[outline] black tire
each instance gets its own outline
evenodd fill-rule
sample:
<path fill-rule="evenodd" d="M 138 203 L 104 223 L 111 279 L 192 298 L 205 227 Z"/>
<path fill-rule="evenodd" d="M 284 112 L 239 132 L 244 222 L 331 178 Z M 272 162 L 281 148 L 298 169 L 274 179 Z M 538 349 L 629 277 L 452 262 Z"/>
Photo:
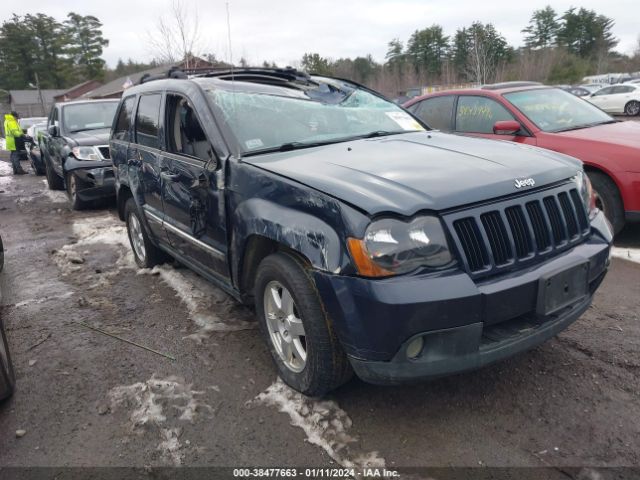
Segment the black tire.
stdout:
<path fill-rule="evenodd" d="M 619 233 L 624 228 L 625 222 L 625 214 L 622 200 L 617 186 L 610 177 L 603 173 L 599 172 L 589 172 L 588 175 L 593 187 L 596 198 L 596 206 L 602 210 L 612 226 L 615 234 Z"/>
<path fill-rule="evenodd" d="M 4 264 L 4 249 L 1 235 L 0 238 L 0 272 L 2 272 Z"/>
<path fill-rule="evenodd" d="M 67 195 L 69 199 L 71 208 L 74 210 L 81 210 L 87 206 L 87 203 L 81 199 L 78 195 L 78 190 L 81 186 L 81 182 L 73 173 L 72 171 L 67 174 L 65 185 L 66 183 L 66 189 Z"/>
<path fill-rule="evenodd" d="M 308 270 L 293 256 L 283 253 L 275 253 L 262 260 L 257 272 L 254 291 L 257 317 L 262 334 L 266 341 L 281 378 L 292 388 L 306 395 L 313 396 L 321 396 L 345 383 L 352 377 L 353 373 L 346 355 L 328 318 Z M 278 353 L 270 334 L 266 318 L 264 297 L 267 286 L 275 281 L 282 285 L 291 293 L 297 313 L 304 326 L 306 357 L 304 368 L 298 372 L 294 371 L 286 365 Z"/>
<path fill-rule="evenodd" d="M 0 318 L 0 401 L 12 395 L 15 385 L 15 376 L 11 361 L 11 359 L 8 348 L 8 344 L 2 320 Z"/>
<path fill-rule="evenodd" d="M 45 158 L 44 162 L 45 166 L 45 173 L 48 186 L 49 190 L 64 190 L 64 183 L 63 179 L 54 172 L 52 167 L 46 157 Z"/>
<path fill-rule="evenodd" d="M 632 100 L 625 105 L 624 111 L 627 116 L 636 116 L 640 114 L 640 102 L 635 100 Z"/>
<path fill-rule="evenodd" d="M 136 264 L 141 268 L 151 268 L 166 261 L 166 256 L 163 251 L 156 246 L 150 239 L 149 235 L 145 228 L 136 204 L 133 198 L 129 198 L 126 202 L 124 210 L 128 236 Z M 141 241 L 144 246 L 144 258 L 140 255 L 139 251 L 134 244 L 135 229 L 133 228 L 134 220 L 137 221 L 140 229 L 139 232 L 142 237 Z"/>

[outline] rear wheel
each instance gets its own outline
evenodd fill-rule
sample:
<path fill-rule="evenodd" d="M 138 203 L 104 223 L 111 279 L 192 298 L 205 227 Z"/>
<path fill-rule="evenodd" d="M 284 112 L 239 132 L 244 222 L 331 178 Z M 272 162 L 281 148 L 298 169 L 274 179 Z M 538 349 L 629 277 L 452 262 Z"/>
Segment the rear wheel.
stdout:
<path fill-rule="evenodd" d="M 611 224 L 615 234 L 619 233 L 623 228 L 625 224 L 625 216 L 623 204 L 618 188 L 611 178 L 605 174 L 600 172 L 588 172 L 593 187 L 596 201 L 596 205 L 605 215 Z"/>
<path fill-rule="evenodd" d="M 338 387 L 350 379 L 352 375 L 351 367 L 334 330 L 325 312 L 312 280 L 307 271 L 299 261 L 289 254 L 276 253 L 263 260 L 258 269 L 255 285 L 256 310 L 261 330 L 281 377 L 289 386 L 306 395 L 321 396 Z"/>
<path fill-rule="evenodd" d="M 162 250 L 152 243 L 147 233 L 133 198 L 129 198 L 125 205 L 125 218 L 128 235 L 136 264 L 141 268 L 151 268 L 163 262 L 166 258 Z"/>
<path fill-rule="evenodd" d="M 63 179 L 56 174 L 53 169 L 49 161 L 45 158 L 44 162 L 45 166 L 45 172 L 48 188 L 51 190 L 64 190 L 64 183 Z"/>
<path fill-rule="evenodd" d="M 66 185 L 67 195 L 71 204 L 71 208 L 74 210 L 81 210 L 86 206 L 86 202 L 80 199 L 78 195 L 78 190 L 80 186 L 81 182 L 76 175 L 71 172 L 67 174 Z"/>
<path fill-rule="evenodd" d="M 640 102 L 638 101 L 633 100 L 633 101 L 628 102 L 625 106 L 624 110 L 626 115 L 631 116 L 637 116 L 640 112 Z"/>

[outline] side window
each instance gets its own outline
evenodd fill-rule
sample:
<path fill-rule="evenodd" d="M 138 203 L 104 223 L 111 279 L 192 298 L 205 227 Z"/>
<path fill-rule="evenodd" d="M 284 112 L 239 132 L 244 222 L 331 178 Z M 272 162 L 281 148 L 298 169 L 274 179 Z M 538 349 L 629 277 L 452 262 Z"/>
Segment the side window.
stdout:
<path fill-rule="evenodd" d="M 473 96 L 461 96 L 458 101 L 456 115 L 456 131 L 474 133 L 493 133 L 493 127 L 496 121 L 511 120 L 515 118 L 501 105 L 494 100 L 485 97 Z"/>
<path fill-rule="evenodd" d="M 186 155 L 198 158 L 204 161 L 210 160 L 213 156 L 213 151 L 195 111 L 189 103 L 186 98 L 178 95 L 167 95 L 166 114 L 167 136 L 167 151 L 179 155 Z"/>
<path fill-rule="evenodd" d="M 419 118 L 429 126 L 435 129 L 446 131 L 452 130 L 452 124 L 451 126 L 453 108 L 455 97 L 450 95 L 430 98 L 421 102 L 415 114 Z"/>
<path fill-rule="evenodd" d="M 595 93 L 595 96 L 599 96 L 612 94 L 613 92 L 614 87 L 606 87 L 599 90 Z"/>
<path fill-rule="evenodd" d="M 120 107 L 116 122 L 112 134 L 112 139 L 126 141 L 130 141 L 131 114 L 132 114 L 135 98 L 133 95 L 124 100 Z"/>
<path fill-rule="evenodd" d="M 617 94 L 628 93 L 634 90 L 634 88 L 629 86 L 616 86 L 618 87 L 614 87 L 614 91 L 613 93 Z"/>
<path fill-rule="evenodd" d="M 159 116 L 161 101 L 161 94 L 141 95 L 136 116 L 136 142 L 141 145 L 156 148 L 160 148 L 158 136 L 159 126 Z"/>

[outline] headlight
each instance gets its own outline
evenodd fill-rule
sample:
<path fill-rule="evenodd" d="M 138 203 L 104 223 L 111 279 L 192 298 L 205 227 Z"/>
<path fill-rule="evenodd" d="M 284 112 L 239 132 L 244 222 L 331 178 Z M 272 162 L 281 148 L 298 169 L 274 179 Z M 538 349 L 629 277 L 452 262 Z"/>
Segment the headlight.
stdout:
<path fill-rule="evenodd" d="M 583 171 L 579 171 L 577 175 L 573 177 L 573 180 L 576 184 L 577 188 L 590 219 L 594 216 L 596 212 L 595 195 L 590 181 L 588 175 Z"/>
<path fill-rule="evenodd" d="M 83 146 L 79 147 L 74 147 L 72 150 L 74 157 L 79 160 L 98 161 L 102 159 L 99 153 L 95 147 L 89 146 Z"/>
<path fill-rule="evenodd" d="M 410 222 L 406 222 L 395 219 L 384 219 L 373 222 L 367 229 L 363 239 L 349 238 L 349 248 L 359 273 L 364 276 L 375 277 L 389 276 L 409 272 L 421 266 L 436 268 L 450 264 L 453 260 L 440 219 L 433 217 L 419 217 Z"/>

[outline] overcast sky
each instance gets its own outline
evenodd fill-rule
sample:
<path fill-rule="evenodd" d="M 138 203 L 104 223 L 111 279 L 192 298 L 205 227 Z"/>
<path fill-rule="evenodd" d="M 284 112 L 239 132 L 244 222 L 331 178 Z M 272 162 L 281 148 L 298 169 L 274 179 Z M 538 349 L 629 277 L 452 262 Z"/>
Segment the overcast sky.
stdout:
<path fill-rule="evenodd" d="M 493 23 L 513 46 L 522 44 L 521 30 L 526 26 L 533 10 L 549 4 L 549 0 L 532 0 L 525 2 L 462 0 L 312 0 L 230 0 L 232 53 L 235 62 L 243 55 L 252 65 L 267 59 L 283 67 L 299 60 L 304 52 L 315 52 L 333 58 L 371 54 L 378 62 L 384 59 L 388 41 L 396 37 L 406 41 L 413 31 L 436 23 L 442 25 L 447 35 L 453 34 L 458 27 L 465 26 L 476 20 Z M 102 21 L 104 35 L 110 42 L 103 55 L 109 66 L 114 66 L 119 58 L 149 61 L 153 56 L 148 46 L 148 32 L 154 31 L 158 16 L 167 10 L 171 0 L 58 0 L 30 0 L 26 2 L 11 2 L 0 10 L 0 20 L 6 20 L 13 13 L 20 14 L 42 12 L 62 20 L 68 11 L 94 15 Z M 632 53 L 640 33 L 639 9 L 637 0 L 555 0 L 551 3 L 558 12 L 565 12 L 573 3 L 594 10 L 615 19 L 614 33 L 619 39 L 618 52 Z M 201 33 L 199 53 L 214 52 L 218 58 L 229 60 L 226 15 L 226 2 L 222 0 L 183 0 L 184 5 L 197 10 Z"/>

